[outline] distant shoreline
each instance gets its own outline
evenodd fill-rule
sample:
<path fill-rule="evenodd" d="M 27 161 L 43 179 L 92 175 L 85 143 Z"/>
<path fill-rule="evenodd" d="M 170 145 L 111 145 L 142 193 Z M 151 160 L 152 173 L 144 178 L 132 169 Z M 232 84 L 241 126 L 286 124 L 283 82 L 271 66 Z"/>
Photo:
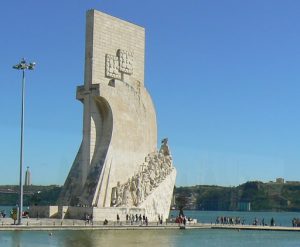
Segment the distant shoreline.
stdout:
<path fill-rule="evenodd" d="M 250 181 L 235 187 L 230 187 L 214 185 L 205 185 L 183 186 L 174 188 L 174 195 L 172 204 L 177 208 L 182 208 L 185 210 L 210 211 L 237 211 L 244 212 L 249 210 L 251 212 L 300 212 L 300 201 L 296 198 L 300 198 L 300 182 L 296 181 L 278 182 L 271 182 L 265 183 L 257 181 Z M 39 185 L 24 186 L 24 205 L 57 205 L 57 200 L 61 190 L 61 186 L 56 185 L 43 186 Z M 11 205 L 15 205 L 18 201 L 18 185 L 0 185 L 0 205 L 4 206 Z"/>

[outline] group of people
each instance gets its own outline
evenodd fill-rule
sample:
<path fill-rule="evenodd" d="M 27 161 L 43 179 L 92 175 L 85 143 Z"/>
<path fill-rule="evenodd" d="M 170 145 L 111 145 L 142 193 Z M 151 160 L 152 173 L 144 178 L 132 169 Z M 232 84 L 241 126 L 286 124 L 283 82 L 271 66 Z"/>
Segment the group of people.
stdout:
<path fill-rule="evenodd" d="M 131 225 L 135 222 L 137 222 L 143 225 L 148 225 L 148 217 L 144 215 L 142 216 L 140 213 L 139 215 L 137 214 L 133 215 L 135 214 L 126 214 L 126 222 L 129 223 L 129 221 Z M 121 221 L 120 220 L 120 218 L 118 214 L 117 215 L 117 222 Z"/>
<path fill-rule="evenodd" d="M 258 218 L 255 218 L 253 221 L 253 225 L 257 226 L 259 225 L 263 226 L 267 226 L 268 224 L 266 223 L 264 217 L 260 222 Z M 272 217 L 270 221 L 270 226 L 275 226 L 275 221 L 273 217 Z"/>
<path fill-rule="evenodd" d="M 292 226 L 295 227 L 300 227 L 300 219 L 298 218 L 293 218 L 292 221 Z"/>
<path fill-rule="evenodd" d="M 183 211 L 183 209 L 180 209 L 178 216 L 175 219 L 175 223 L 177 223 L 181 225 L 183 224 L 185 226 L 187 223 L 188 222 L 190 223 L 194 221 L 195 220 L 191 218 L 186 216 L 185 215 Z"/>
<path fill-rule="evenodd" d="M 143 215 L 139 214 L 126 214 L 126 223 L 129 224 L 129 223 L 132 225 L 137 224 L 144 225 L 148 226 L 149 221 L 147 216 L 144 213 Z M 85 213 L 83 218 L 87 224 L 93 223 L 93 218 L 92 214 L 90 215 L 87 213 Z M 163 217 L 162 215 L 158 215 L 158 224 L 163 224 Z M 122 224 L 121 223 L 120 215 L 118 213 L 116 216 L 116 221 L 118 224 Z M 108 225 L 108 221 L 106 218 L 103 222 L 104 225 Z"/>
<path fill-rule="evenodd" d="M 219 216 L 216 219 L 216 224 L 240 224 L 244 225 L 245 221 L 245 219 L 244 218 L 236 217 Z"/>
<path fill-rule="evenodd" d="M 236 217 L 218 216 L 215 223 L 218 224 L 223 224 L 236 225 L 240 225 L 238 224 L 244 225 L 245 223 L 245 219 L 237 216 Z M 252 225 L 259 226 L 257 225 L 266 226 L 269 225 L 266 223 L 264 217 L 261 221 L 257 218 L 254 218 Z M 270 221 L 270 226 L 275 226 L 275 221 L 273 217 L 272 217 Z"/>
<path fill-rule="evenodd" d="M 176 216 L 175 223 L 186 225 L 187 220 L 186 216 L 182 215 L 179 215 L 177 218 Z"/>

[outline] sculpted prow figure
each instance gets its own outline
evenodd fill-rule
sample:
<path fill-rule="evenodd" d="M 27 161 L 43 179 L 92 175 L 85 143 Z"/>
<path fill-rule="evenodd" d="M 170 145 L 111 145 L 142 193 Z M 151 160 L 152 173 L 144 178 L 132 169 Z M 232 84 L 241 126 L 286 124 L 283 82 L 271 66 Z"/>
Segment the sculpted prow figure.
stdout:
<path fill-rule="evenodd" d="M 163 154 L 165 156 L 171 156 L 168 144 L 168 138 L 164 138 L 161 142 L 160 152 L 159 150 L 159 152 Z"/>

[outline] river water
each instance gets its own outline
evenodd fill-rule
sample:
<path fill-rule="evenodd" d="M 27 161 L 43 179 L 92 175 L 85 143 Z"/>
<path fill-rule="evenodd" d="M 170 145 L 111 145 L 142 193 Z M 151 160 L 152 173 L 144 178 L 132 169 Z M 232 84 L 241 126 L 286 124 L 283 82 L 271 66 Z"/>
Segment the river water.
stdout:
<path fill-rule="evenodd" d="M 300 232 L 281 232 L 259 231 L 246 231 L 224 230 L 200 230 L 195 229 L 193 230 L 111 230 L 77 231 L 54 231 L 50 236 L 48 232 L 40 231 L 28 231 L 0 232 L 0 246 L 3 247 L 78 247 L 119 246 L 125 247 L 136 246 L 165 246 L 176 247 L 189 246 L 193 247 L 200 246 L 215 247 L 219 246 L 226 247 L 236 247 L 240 246 L 247 247 L 259 246 L 286 247 L 300 246 Z"/>
<path fill-rule="evenodd" d="M 52 235 L 45 231 L 14 231 L 0 232 L 0 247 L 83 247 L 116 246 L 120 247 L 139 246 L 165 246 L 176 247 L 189 246 L 193 247 L 200 246 L 215 247 L 219 246 L 226 247 L 236 247 L 240 246 L 247 247 L 260 246 L 285 247 L 300 246 L 300 232 L 251 231 L 223 230 L 192 229 L 194 230 L 169 230 L 96 230 L 74 231 L 52 231 Z M 247 223 L 252 222 L 255 217 L 259 219 L 264 218 L 266 223 L 273 217 L 277 225 L 282 225 L 291 226 L 291 219 L 294 217 L 300 217 L 300 213 L 248 212 L 229 212 L 185 211 L 186 215 L 197 219 L 201 222 L 206 223 L 214 222 L 217 216 L 237 217 L 244 217 Z M 171 214 L 176 215 L 178 212 L 171 211 Z"/>

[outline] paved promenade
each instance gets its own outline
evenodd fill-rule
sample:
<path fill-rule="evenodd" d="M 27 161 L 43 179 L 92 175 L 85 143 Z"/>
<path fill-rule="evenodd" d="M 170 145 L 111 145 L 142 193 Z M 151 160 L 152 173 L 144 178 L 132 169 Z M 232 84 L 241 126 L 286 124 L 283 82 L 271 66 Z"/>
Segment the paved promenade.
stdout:
<path fill-rule="evenodd" d="M 81 220 L 63 219 L 65 220 L 55 219 L 33 219 L 35 218 L 27 219 L 23 219 L 22 225 L 14 225 L 12 220 L 8 218 L 4 219 L 0 219 L 0 231 L 21 230 L 46 230 L 44 231 L 53 230 L 95 230 L 99 229 L 108 230 L 133 230 L 156 229 L 178 229 L 180 228 L 179 224 L 175 223 L 162 223 L 164 224 L 152 223 L 152 222 L 147 225 L 136 222 L 132 224 L 129 222 L 110 222 L 106 225 L 103 224 L 103 222 L 93 222 L 88 223 L 85 221 Z M 194 225 L 187 226 L 186 229 L 191 228 L 189 227 L 195 228 L 210 229 L 212 225 L 208 224 L 192 224 Z"/>
<path fill-rule="evenodd" d="M 148 226 L 139 224 L 135 222 L 131 225 L 130 223 L 122 222 L 119 223 L 115 222 L 110 222 L 106 225 L 103 225 L 103 222 L 98 222 L 88 223 L 82 220 L 76 220 L 66 219 L 62 220 L 58 219 L 38 219 L 34 218 L 28 219 L 23 219 L 23 225 L 14 225 L 12 219 L 8 218 L 0 218 L 0 231 L 30 231 L 28 230 L 37 231 L 45 231 L 68 230 L 147 230 L 170 229 L 180 229 L 180 225 L 176 223 L 165 223 L 161 224 L 155 223 L 149 223 Z M 198 223 L 194 224 L 187 224 L 185 227 L 186 230 L 193 229 L 211 229 L 236 230 L 241 231 L 241 230 L 274 231 L 300 231 L 300 227 L 266 226 L 240 225 L 231 225 L 211 224 Z"/>
<path fill-rule="evenodd" d="M 276 226 L 263 226 L 245 225 L 211 225 L 211 229 L 219 229 L 238 230 L 250 230 L 269 231 L 299 231 L 300 233 L 300 227 L 294 227 Z"/>

